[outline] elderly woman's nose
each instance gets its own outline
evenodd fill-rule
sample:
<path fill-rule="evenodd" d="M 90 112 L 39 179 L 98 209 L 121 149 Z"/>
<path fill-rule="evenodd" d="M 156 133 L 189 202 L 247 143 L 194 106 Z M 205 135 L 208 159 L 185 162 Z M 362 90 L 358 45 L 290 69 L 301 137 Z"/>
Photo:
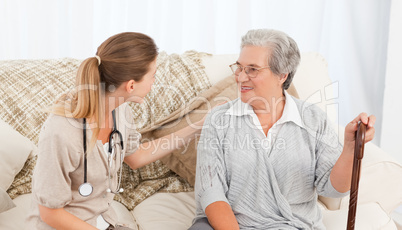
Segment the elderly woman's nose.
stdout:
<path fill-rule="evenodd" d="M 244 82 L 249 80 L 249 78 L 245 72 L 244 70 L 242 71 L 241 71 L 237 77 L 238 81 L 240 82 Z"/>

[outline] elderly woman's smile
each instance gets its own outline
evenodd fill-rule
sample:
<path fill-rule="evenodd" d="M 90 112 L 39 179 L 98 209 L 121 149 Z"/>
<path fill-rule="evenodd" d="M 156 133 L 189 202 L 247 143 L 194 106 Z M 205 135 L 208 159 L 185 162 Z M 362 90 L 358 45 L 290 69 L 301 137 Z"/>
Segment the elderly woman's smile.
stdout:
<path fill-rule="evenodd" d="M 255 89 L 253 87 L 241 86 L 241 93 L 243 93 L 250 92 L 248 91 Z"/>

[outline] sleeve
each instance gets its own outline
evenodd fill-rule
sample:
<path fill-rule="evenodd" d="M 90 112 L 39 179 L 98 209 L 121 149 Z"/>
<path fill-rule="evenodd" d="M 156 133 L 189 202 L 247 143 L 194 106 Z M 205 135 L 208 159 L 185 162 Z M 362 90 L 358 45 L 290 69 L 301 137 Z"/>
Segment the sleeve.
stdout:
<path fill-rule="evenodd" d="M 34 171 L 32 186 L 33 199 L 39 204 L 46 207 L 55 209 L 64 207 L 72 201 L 72 195 L 70 173 L 76 170 L 80 162 L 80 156 L 83 151 L 79 152 L 76 150 L 71 142 L 76 140 L 74 138 L 70 138 L 67 129 L 61 125 L 60 118 L 51 115 L 44 124 L 41 131 L 38 146 L 38 159 Z"/>
<path fill-rule="evenodd" d="M 124 130 L 122 133 L 123 137 L 125 141 L 124 146 L 125 153 L 125 157 L 132 155 L 134 152 L 138 150 L 142 135 L 136 130 L 136 127 L 134 123 L 134 118 L 133 116 L 131 107 L 126 103 L 124 103 L 121 107 L 121 114 L 124 116 L 119 118 L 123 123 Z"/>
<path fill-rule="evenodd" d="M 216 123 L 212 121 L 213 116 L 211 112 L 207 117 L 202 130 L 200 140 L 197 147 L 197 164 L 196 171 L 195 194 L 197 205 L 197 210 L 203 211 L 204 213 L 207 206 L 217 201 L 223 201 L 229 204 L 226 195 L 228 188 L 226 178 L 226 169 L 224 159 L 222 143 L 223 135 L 218 134 L 221 130 L 217 128 Z"/>
<path fill-rule="evenodd" d="M 330 179 L 330 175 L 333 167 L 340 156 L 342 152 L 343 147 L 339 140 L 338 136 L 333 128 L 334 127 L 323 112 L 321 115 L 321 126 L 317 136 L 316 149 L 316 157 L 315 182 L 315 186 L 317 189 L 317 193 L 322 196 L 336 198 L 343 197 L 349 194 L 349 192 L 341 193 L 336 190 L 333 186 Z"/>

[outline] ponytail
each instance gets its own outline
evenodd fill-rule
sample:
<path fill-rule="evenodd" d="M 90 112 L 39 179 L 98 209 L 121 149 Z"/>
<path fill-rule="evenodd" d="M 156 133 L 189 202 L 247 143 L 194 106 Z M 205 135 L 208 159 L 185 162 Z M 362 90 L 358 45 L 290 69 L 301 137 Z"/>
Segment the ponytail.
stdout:
<path fill-rule="evenodd" d="M 104 95 L 105 91 L 102 88 L 98 66 L 98 59 L 94 56 L 83 61 L 78 70 L 76 78 L 76 86 L 78 86 L 76 94 L 77 98 L 76 106 L 72 109 L 72 116 L 75 118 L 93 118 L 92 122 L 95 122 L 95 128 L 92 129 L 92 137 L 89 145 L 89 149 L 92 150 L 97 140 L 98 135 L 100 131 L 101 122 L 103 118 L 104 110 L 102 106 L 101 100 L 104 99 Z M 91 121 L 87 122 L 90 123 Z"/>
<path fill-rule="evenodd" d="M 74 118 L 90 118 L 97 115 L 97 111 L 99 111 L 100 99 L 100 93 L 102 92 L 100 83 L 100 76 L 98 68 L 98 61 L 94 56 L 83 61 L 78 70 L 76 78 L 77 94 L 77 105 L 73 109 L 72 114 Z"/>
<path fill-rule="evenodd" d="M 56 100 L 56 102 L 46 111 L 60 116 L 76 118 L 83 118 L 92 119 L 88 123 L 92 122 L 95 123 L 94 128 L 92 128 L 92 137 L 89 146 L 89 153 L 94 148 L 100 130 L 101 122 L 103 118 L 104 110 L 101 103 L 104 98 L 104 91 L 102 88 L 98 66 L 98 59 L 94 56 L 83 61 L 79 67 L 76 77 L 76 87 L 72 92 L 64 94 Z"/>

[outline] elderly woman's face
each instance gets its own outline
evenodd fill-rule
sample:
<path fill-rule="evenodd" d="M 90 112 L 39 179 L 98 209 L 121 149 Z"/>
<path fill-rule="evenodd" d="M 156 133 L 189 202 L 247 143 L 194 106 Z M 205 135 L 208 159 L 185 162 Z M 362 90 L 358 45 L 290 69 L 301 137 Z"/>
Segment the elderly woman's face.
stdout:
<path fill-rule="evenodd" d="M 246 74 L 244 69 L 240 74 L 236 76 L 236 80 L 238 84 L 239 89 L 241 93 L 241 99 L 244 103 L 248 103 L 252 106 L 261 105 L 266 103 L 270 104 L 273 103 L 283 95 L 282 90 L 282 83 L 285 81 L 280 76 L 276 75 L 268 68 L 258 70 L 258 74 L 255 78 L 251 78 Z M 240 55 L 237 62 L 240 66 L 244 67 L 249 66 L 255 67 L 256 69 L 268 66 L 268 55 L 270 55 L 269 49 L 264 47 L 250 46 L 246 46 L 241 49 Z"/>

